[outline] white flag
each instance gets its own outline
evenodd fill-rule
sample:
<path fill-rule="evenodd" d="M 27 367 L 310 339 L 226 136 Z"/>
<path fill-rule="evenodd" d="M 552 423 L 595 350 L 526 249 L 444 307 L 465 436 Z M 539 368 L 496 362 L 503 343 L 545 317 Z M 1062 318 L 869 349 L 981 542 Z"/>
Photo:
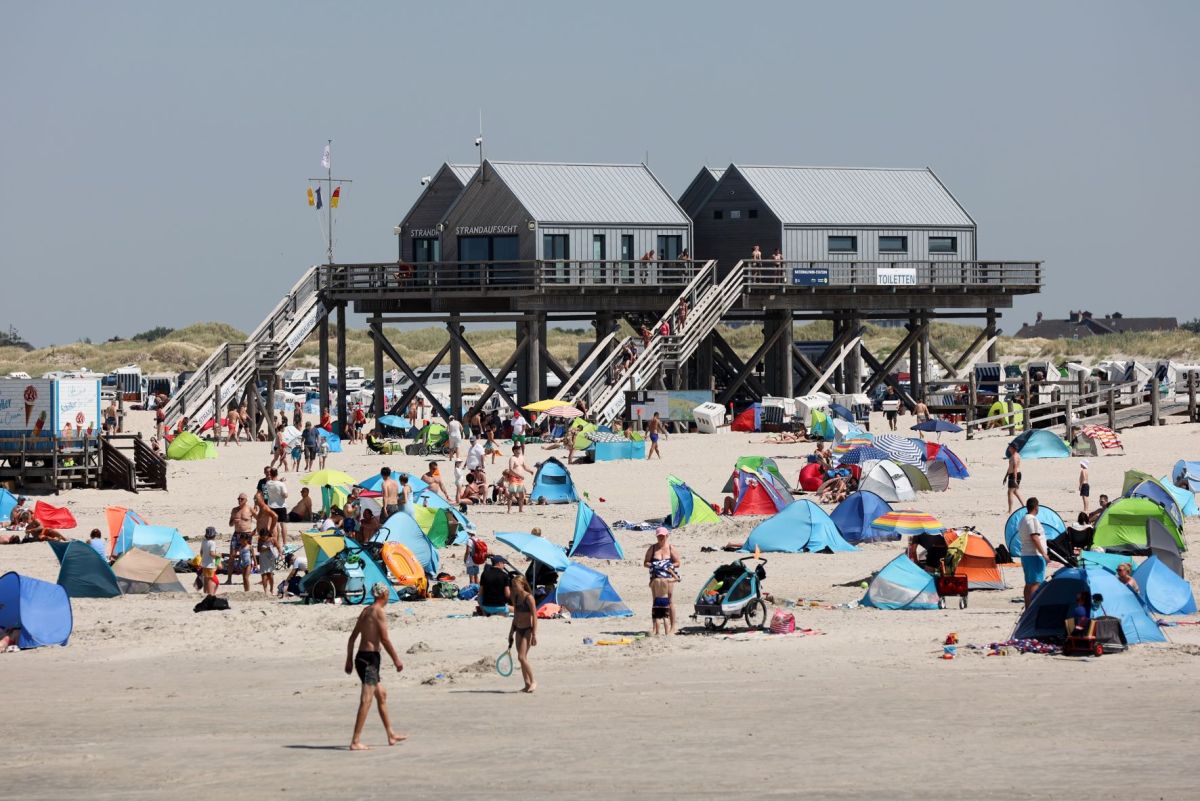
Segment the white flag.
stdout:
<path fill-rule="evenodd" d="M 321 162 L 322 168 L 326 169 L 330 169 L 330 147 L 328 144 L 324 147 Z"/>

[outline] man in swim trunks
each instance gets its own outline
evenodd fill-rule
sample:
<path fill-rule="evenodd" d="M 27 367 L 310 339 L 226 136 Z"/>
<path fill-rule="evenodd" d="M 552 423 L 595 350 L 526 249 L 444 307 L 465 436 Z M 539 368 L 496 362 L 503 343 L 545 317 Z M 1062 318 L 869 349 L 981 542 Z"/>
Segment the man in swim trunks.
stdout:
<path fill-rule="evenodd" d="M 526 492 L 522 470 L 532 476 L 536 473 L 526 465 L 524 459 L 524 445 L 514 444 L 507 468 L 502 479 L 506 484 L 508 496 L 508 508 L 510 512 L 513 499 L 518 500 L 518 512 L 523 511 L 524 504 L 526 499 Z"/>
<path fill-rule="evenodd" d="M 384 582 L 378 582 L 371 587 L 373 603 L 361 612 L 348 641 L 345 668 L 346 675 L 356 670 L 362 684 L 361 693 L 350 750 L 368 750 L 367 746 L 361 742 L 361 736 L 372 700 L 376 701 L 381 719 L 387 735 L 388 745 L 394 745 L 408 736 L 396 733 L 392 728 L 386 704 L 387 694 L 380 679 L 381 649 L 387 652 L 398 672 L 403 671 L 403 665 L 389 637 L 385 609 L 388 602 L 389 588 Z M 355 641 L 362 638 L 356 654 Z"/>
<path fill-rule="evenodd" d="M 1005 482 L 1007 489 L 1008 514 L 1012 515 L 1014 499 L 1020 505 L 1024 505 L 1024 501 L 1021 497 L 1019 490 L 1022 476 L 1021 471 L 1021 458 L 1015 446 L 1009 444 L 1007 451 L 1008 462 L 1005 477 Z"/>
<path fill-rule="evenodd" d="M 660 436 L 666 436 L 665 429 L 658 412 L 655 412 L 647 425 L 647 429 L 650 441 L 650 447 L 647 458 L 657 455 L 661 460 L 662 456 L 658 444 Z"/>

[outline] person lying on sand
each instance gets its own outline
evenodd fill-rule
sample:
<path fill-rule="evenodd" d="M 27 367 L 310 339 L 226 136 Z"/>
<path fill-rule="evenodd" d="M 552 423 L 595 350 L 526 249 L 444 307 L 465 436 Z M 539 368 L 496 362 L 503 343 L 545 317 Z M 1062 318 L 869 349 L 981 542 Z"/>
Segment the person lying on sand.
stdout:
<path fill-rule="evenodd" d="M 795 433 L 791 432 L 781 432 L 775 435 L 766 437 L 763 442 L 770 444 L 790 444 L 807 442 L 805 431 Z"/>

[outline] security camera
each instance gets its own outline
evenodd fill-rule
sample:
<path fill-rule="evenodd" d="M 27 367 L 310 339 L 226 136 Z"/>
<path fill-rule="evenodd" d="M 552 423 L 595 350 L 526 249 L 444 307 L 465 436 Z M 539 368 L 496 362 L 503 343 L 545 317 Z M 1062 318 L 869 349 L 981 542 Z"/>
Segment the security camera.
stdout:
<path fill-rule="evenodd" d="M 393 233 L 398 236 L 401 235 L 402 231 L 402 226 L 398 225 L 393 228 Z"/>
<path fill-rule="evenodd" d="M 420 185 L 425 186 L 429 184 L 432 180 L 432 176 L 423 176 L 420 180 Z"/>
<path fill-rule="evenodd" d="M 476 147 L 480 147 L 483 141 L 482 137 L 476 137 L 474 141 L 474 143 Z"/>

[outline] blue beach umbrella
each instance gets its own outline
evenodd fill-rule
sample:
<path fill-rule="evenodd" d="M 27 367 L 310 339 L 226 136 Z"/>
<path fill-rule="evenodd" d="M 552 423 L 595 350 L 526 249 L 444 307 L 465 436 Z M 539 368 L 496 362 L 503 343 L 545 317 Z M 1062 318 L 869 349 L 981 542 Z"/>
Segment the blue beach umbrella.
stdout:
<path fill-rule="evenodd" d="M 932 420 L 922 421 L 911 427 L 911 430 L 929 432 L 944 433 L 942 432 L 958 433 L 963 430 L 960 426 L 940 419 L 930 419 Z"/>
<path fill-rule="evenodd" d="M 528 557 L 540 562 L 557 571 L 564 571 L 571 564 L 563 548 L 543 538 L 530 533 L 518 532 L 499 532 L 495 535 L 497 540 L 506 544 Z"/>

